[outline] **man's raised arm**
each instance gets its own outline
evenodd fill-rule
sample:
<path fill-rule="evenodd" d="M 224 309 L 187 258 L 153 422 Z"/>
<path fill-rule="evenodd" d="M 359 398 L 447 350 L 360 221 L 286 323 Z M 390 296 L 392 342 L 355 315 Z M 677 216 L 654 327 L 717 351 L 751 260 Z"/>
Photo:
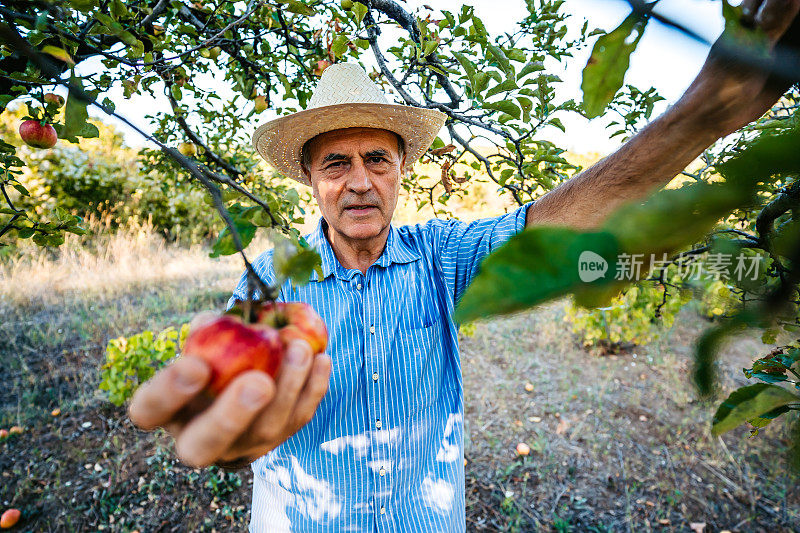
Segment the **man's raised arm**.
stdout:
<path fill-rule="evenodd" d="M 624 203 L 641 198 L 666 184 L 720 137 L 731 133 L 764 114 L 790 86 L 789 82 L 776 82 L 766 72 L 742 65 L 720 56 L 713 48 L 700 72 L 683 96 L 661 116 L 648 125 L 615 152 L 546 194 L 528 209 L 526 225 L 556 225 L 587 229 L 598 227 L 607 216 Z M 800 9 L 800 0 L 745 0 L 742 6 L 746 25 L 761 27 L 767 35 L 772 48 L 792 25 L 792 32 L 800 30 L 797 23 L 792 24 Z"/>

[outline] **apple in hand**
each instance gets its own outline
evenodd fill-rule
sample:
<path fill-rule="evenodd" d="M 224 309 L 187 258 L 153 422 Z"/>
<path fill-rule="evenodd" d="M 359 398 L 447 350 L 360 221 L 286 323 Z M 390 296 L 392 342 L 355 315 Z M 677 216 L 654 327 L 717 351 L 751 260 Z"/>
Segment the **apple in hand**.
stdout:
<path fill-rule="evenodd" d="M 250 370 L 260 370 L 275 378 L 288 343 L 294 339 L 307 340 L 314 354 L 323 352 L 327 346 L 327 328 L 321 318 L 310 305 L 298 302 L 251 302 L 249 311 L 244 302 L 238 302 L 231 310 L 191 330 L 186 340 L 182 351 L 185 356 L 200 357 L 211 366 L 211 376 L 207 391 L 212 397 L 217 395 L 240 373 Z M 248 311 L 253 320 L 247 321 Z"/>
<path fill-rule="evenodd" d="M 298 302 L 267 302 L 261 306 L 256 322 L 278 329 L 281 338 L 286 344 L 294 339 L 306 340 L 312 349 L 312 353 L 316 354 L 324 352 L 327 346 L 328 335 L 327 328 L 323 320 L 309 304 Z"/>
<path fill-rule="evenodd" d="M 51 148 L 56 144 L 58 137 L 56 132 L 53 126 L 49 124 L 43 124 L 37 120 L 30 119 L 22 122 L 19 128 L 19 133 L 22 140 L 29 145 L 38 148 Z"/>
<path fill-rule="evenodd" d="M 219 394 L 237 374 L 250 370 L 261 370 L 274 377 L 283 356 L 284 347 L 279 335 L 275 329 L 257 324 L 246 324 L 241 317 L 231 314 L 225 314 L 189 332 L 182 351 L 185 356 L 198 357 L 206 361 L 211 367 L 211 376 L 207 391 L 213 396 Z"/>

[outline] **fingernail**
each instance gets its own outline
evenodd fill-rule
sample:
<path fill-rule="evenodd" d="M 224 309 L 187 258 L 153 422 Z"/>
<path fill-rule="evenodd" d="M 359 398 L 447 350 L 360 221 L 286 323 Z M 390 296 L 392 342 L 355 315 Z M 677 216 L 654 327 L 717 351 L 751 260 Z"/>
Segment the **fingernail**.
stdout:
<path fill-rule="evenodd" d="M 266 397 L 266 392 L 264 388 L 252 385 L 244 386 L 239 395 L 239 402 L 245 407 L 252 409 L 258 408 L 262 406 Z"/>
<path fill-rule="evenodd" d="M 305 362 L 306 358 L 306 350 L 304 350 L 302 344 L 301 346 L 298 342 L 294 342 L 289 344 L 287 348 L 285 359 L 290 365 L 297 366 L 303 366 Z"/>
<path fill-rule="evenodd" d="M 189 391 L 199 388 L 203 385 L 203 379 L 205 376 L 205 370 L 200 363 L 189 358 L 187 359 L 193 361 L 190 363 L 186 362 L 177 375 L 176 381 L 178 386 L 183 389 Z"/>

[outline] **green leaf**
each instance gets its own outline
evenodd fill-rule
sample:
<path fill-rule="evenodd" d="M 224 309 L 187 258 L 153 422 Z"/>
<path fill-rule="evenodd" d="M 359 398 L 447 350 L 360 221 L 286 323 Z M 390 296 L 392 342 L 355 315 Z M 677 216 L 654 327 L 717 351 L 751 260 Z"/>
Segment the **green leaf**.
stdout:
<path fill-rule="evenodd" d="M 314 15 L 315 13 L 314 9 L 300 1 L 296 0 L 289 0 L 286 5 L 285 9 L 293 13 L 302 15 L 310 17 Z"/>
<path fill-rule="evenodd" d="M 347 44 L 349 40 L 346 34 L 338 34 L 334 40 L 331 46 L 331 51 L 335 57 L 339 58 L 343 56 L 347 49 Z"/>
<path fill-rule="evenodd" d="M 48 54 L 70 65 L 75 65 L 74 61 L 66 50 L 52 45 L 47 45 L 42 48 L 40 52 Z"/>
<path fill-rule="evenodd" d="M 355 2 L 351 10 L 360 26 L 364 18 L 368 11 L 367 6 L 360 2 Z"/>
<path fill-rule="evenodd" d="M 322 278 L 321 258 L 315 250 L 287 238 L 279 238 L 275 245 L 272 258 L 276 276 L 276 284 L 282 284 L 282 280 L 291 279 L 293 285 L 303 285 L 309 282 L 310 277 L 313 272 L 317 272 L 320 279 Z"/>
<path fill-rule="evenodd" d="M 531 61 L 525 65 L 518 75 L 518 79 L 520 79 L 531 73 L 544 70 L 544 66 L 542 61 Z"/>
<path fill-rule="evenodd" d="M 641 19 L 637 14 L 633 13 L 626 18 L 615 30 L 599 38 L 595 44 L 592 53 L 584 70 L 581 88 L 583 92 L 583 105 L 588 117 L 592 118 L 601 115 L 616 93 L 623 85 L 625 74 L 629 66 L 630 56 L 637 46 L 644 32 L 646 21 Z M 636 34 L 632 41 L 630 39 L 634 31 Z"/>
<path fill-rule="evenodd" d="M 508 76 L 514 76 L 513 68 L 512 68 L 510 63 L 504 52 L 498 47 L 492 44 L 487 43 L 487 48 L 491 57 L 498 63 L 501 70 Z"/>
<path fill-rule="evenodd" d="M 220 233 L 217 240 L 212 247 L 212 251 L 208 256 L 214 258 L 224 255 L 231 255 L 238 252 L 234 240 L 233 236 L 226 226 Z M 240 237 L 243 249 L 247 247 L 255 235 L 257 227 L 249 221 L 233 218 L 234 226 Z"/>
<path fill-rule="evenodd" d="M 512 78 L 509 78 L 504 81 L 498 84 L 493 87 L 485 94 L 485 98 L 488 98 L 502 92 L 510 91 L 514 90 L 518 88 L 516 81 Z"/>
<path fill-rule="evenodd" d="M 490 102 L 483 102 L 483 108 L 492 110 L 499 111 L 506 114 L 511 116 L 516 119 L 519 119 L 521 115 L 521 110 L 514 102 L 506 100 L 501 101 L 489 103 Z"/>
<path fill-rule="evenodd" d="M 799 396 L 779 386 L 762 383 L 758 383 L 753 385 L 742 387 L 732 393 L 718 408 L 712 423 L 712 434 L 717 436 L 738 426 L 749 420 L 761 417 L 773 410 L 786 405 L 800 402 Z"/>
<path fill-rule="evenodd" d="M 453 52 L 453 55 L 462 67 L 466 74 L 468 79 L 469 79 L 474 91 L 474 83 L 476 71 L 475 66 L 472 61 L 471 61 L 462 54 L 458 52 Z"/>
<path fill-rule="evenodd" d="M 551 227 L 532 227 L 518 234 L 484 260 L 479 273 L 459 302 L 455 315 L 456 321 L 463 323 L 485 316 L 510 313 L 533 306 L 566 293 L 582 284 L 581 292 L 591 292 L 614 285 L 615 259 L 620 249 L 615 237 L 609 232 L 582 233 L 567 228 Z M 585 282 L 581 280 L 581 262 L 589 269 L 598 274 L 597 278 Z M 589 260 L 597 264 L 597 269 L 588 265 Z M 601 272 L 603 261 L 607 269 Z"/>
<path fill-rule="evenodd" d="M 58 133 L 60 137 L 70 142 L 77 143 L 79 137 L 90 138 L 99 136 L 99 132 L 96 126 L 88 122 L 87 102 L 83 100 L 77 95 L 75 91 L 70 90 L 65 107 L 65 115 L 64 124 Z M 82 83 L 79 77 L 72 76 L 71 83 L 78 87 L 82 87 Z"/>

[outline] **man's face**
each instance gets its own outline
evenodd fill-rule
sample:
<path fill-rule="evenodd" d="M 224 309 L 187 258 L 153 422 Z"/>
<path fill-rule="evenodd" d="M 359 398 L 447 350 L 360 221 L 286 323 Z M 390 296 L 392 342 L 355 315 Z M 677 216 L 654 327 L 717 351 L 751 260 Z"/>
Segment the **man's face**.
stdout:
<path fill-rule="evenodd" d="M 310 165 L 306 171 L 309 175 L 314 195 L 320 207 L 322 214 L 332 231 L 348 240 L 355 241 L 367 241 L 377 237 L 388 228 L 397 202 L 401 170 L 405 164 L 398 151 L 398 137 L 393 133 L 385 130 L 366 128 L 347 128 L 320 134 L 309 143 Z"/>

